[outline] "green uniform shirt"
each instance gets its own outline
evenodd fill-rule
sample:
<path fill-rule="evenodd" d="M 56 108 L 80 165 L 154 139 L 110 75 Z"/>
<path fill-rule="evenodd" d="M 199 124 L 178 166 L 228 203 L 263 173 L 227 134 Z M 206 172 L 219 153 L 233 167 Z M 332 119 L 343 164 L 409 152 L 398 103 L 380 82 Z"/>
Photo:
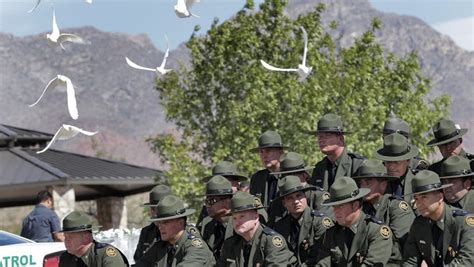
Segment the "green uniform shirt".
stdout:
<path fill-rule="evenodd" d="M 311 209 L 312 210 L 316 210 L 321 212 L 325 214 L 326 216 L 331 217 L 333 216 L 333 211 L 331 207 L 329 206 L 322 206 L 321 204 L 327 199 L 329 199 L 330 195 L 330 194 L 323 189 L 317 186 L 316 190 L 308 190 L 305 192 L 308 204 Z"/>
<path fill-rule="evenodd" d="M 365 158 L 361 156 L 347 151 L 345 148 L 340 157 L 334 162 L 335 172 L 334 181 L 337 177 L 346 176 L 350 177 L 354 176 L 358 169 L 361 165 Z M 329 182 L 329 178 L 332 172 L 333 165 L 330 161 L 326 156 L 320 161 L 316 164 L 311 177 L 308 182 L 311 184 L 320 187 L 327 191 L 328 191 L 331 185 Z"/>
<path fill-rule="evenodd" d="M 265 169 L 257 172 L 251 176 L 250 181 L 250 194 L 260 198 L 262 204 L 266 207 L 266 213 L 268 214 L 268 218 L 266 218 L 266 225 L 271 227 L 273 224 L 284 216 L 285 209 L 281 203 L 281 201 L 272 201 L 278 194 L 278 178 L 273 175 L 271 175 L 269 170 Z M 269 181 L 273 181 L 274 190 L 274 194 L 271 194 L 269 186 L 270 185 Z M 261 214 L 265 217 L 265 215 Z"/>
<path fill-rule="evenodd" d="M 232 216 L 228 216 L 223 218 L 224 219 L 224 223 L 212 218 L 208 217 L 203 220 L 203 226 L 201 231 L 203 239 L 207 244 L 213 253 L 216 259 L 220 258 L 220 254 L 223 244 L 224 240 L 234 235 Z M 216 238 L 221 234 L 223 234 L 221 238 L 221 244 L 218 244 L 218 240 Z M 223 231 L 222 233 L 218 233 L 219 231 Z M 210 218 L 210 220 L 207 219 Z"/>
<path fill-rule="evenodd" d="M 347 228 L 337 224 L 326 231 L 322 241 L 322 246 L 318 255 L 316 266 L 338 266 L 342 267 L 351 266 L 385 266 L 390 258 L 392 251 L 392 235 L 389 227 L 362 212 L 356 224 L 351 227 L 350 230 L 344 230 Z M 347 247 L 345 241 L 346 231 L 352 231 L 353 235 L 353 239 L 350 248 Z"/>
<path fill-rule="evenodd" d="M 133 266 L 138 267 L 166 267 L 168 260 L 171 264 L 171 266 L 211 266 L 215 264 L 215 260 L 213 255 L 209 248 L 203 240 L 186 230 L 185 230 L 181 237 L 174 246 L 164 241 L 156 242 L 154 246 L 148 250 L 148 252 Z M 173 250 L 175 252 L 169 252 Z"/>
<path fill-rule="evenodd" d="M 147 226 L 142 228 L 140 234 L 136 249 L 133 257 L 135 261 L 138 261 L 155 242 L 159 241 L 160 237 L 160 234 L 158 229 L 154 223 L 152 223 Z"/>
<path fill-rule="evenodd" d="M 414 212 L 413 211 L 408 203 L 397 196 L 394 196 L 389 194 L 385 194 L 380 198 L 378 202 L 373 205 L 368 202 L 363 202 L 363 209 L 365 213 L 372 215 L 381 220 L 384 224 L 389 226 L 393 233 L 393 244 L 392 253 L 387 266 L 399 266 L 402 259 L 403 248 L 411 226 L 415 218 Z M 370 210 L 374 209 L 376 213 L 371 214 Z"/>
<path fill-rule="evenodd" d="M 462 210 L 454 209 L 448 205 L 444 204 L 444 209 L 442 219 L 436 222 L 432 222 L 429 218 L 418 216 L 411 227 L 405 247 L 403 258 L 403 266 L 418 266 L 424 260 L 430 266 L 435 266 L 435 259 L 440 256 L 443 266 L 474 266 L 474 215 L 468 214 Z M 438 251 L 433 240 L 432 227 L 439 227 L 443 229 L 442 234 L 442 249 Z"/>
<path fill-rule="evenodd" d="M 472 189 L 465 194 L 463 198 L 458 201 L 458 202 L 453 204 L 449 203 L 448 204 L 455 207 L 462 209 L 468 212 L 469 213 L 473 213 L 474 215 L 474 190 Z"/>
<path fill-rule="evenodd" d="M 324 232 L 333 225 L 331 219 L 322 213 L 317 211 L 312 211 L 308 206 L 298 220 L 297 220 L 288 214 L 276 223 L 274 229 L 285 238 L 288 244 L 290 244 L 290 249 L 294 252 L 298 259 L 298 264 L 303 264 L 312 257 L 314 262 L 316 260 L 318 248 L 313 248 L 313 246 L 319 247 L 320 245 L 319 241 Z M 295 240 L 292 240 L 292 230 L 296 222 L 298 225 L 299 231 L 296 244 Z M 292 244 L 296 245 L 294 248 Z"/>
<path fill-rule="evenodd" d="M 263 228 L 261 224 L 255 233 L 253 238 L 250 242 L 250 252 L 248 260 L 248 263 L 245 263 L 244 256 L 244 245 L 246 242 L 244 238 L 237 234 L 225 240 L 218 266 L 233 266 L 237 267 L 250 266 L 286 266 L 295 264 L 297 260 L 293 253 L 289 249 L 283 237 L 268 227 Z"/>
<path fill-rule="evenodd" d="M 94 241 L 89 249 L 86 254 L 79 258 L 65 251 L 60 257 L 59 263 L 59 267 L 77 267 L 81 266 L 94 267 L 117 267 L 128 266 L 128 262 L 125 256 L 118 249 L 113 246 L 108 244 L 100 243 Z"/>
<path fill-rule="evenodd" d="M 444 158 L 439 161 L 432 164 L 430 166 L 428 169 L 435 172 L 439 175 L 441 175 L 441 169 L 442 163 L 448 158 Z M 470 164 L 471 170 L 474 170 L 474 155 L 472 154 L 466 153 L 463 148 L 459 154 L 459 156 L 464 157 L 470 160 Z"/>

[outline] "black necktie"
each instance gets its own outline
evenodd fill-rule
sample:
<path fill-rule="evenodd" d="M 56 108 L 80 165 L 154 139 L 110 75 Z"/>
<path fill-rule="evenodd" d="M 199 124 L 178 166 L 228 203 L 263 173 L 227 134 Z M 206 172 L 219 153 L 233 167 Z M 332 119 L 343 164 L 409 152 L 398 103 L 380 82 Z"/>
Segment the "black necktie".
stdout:
<path fill-rule="evenodd" d="M 335 164 L 331 162 L 328 164 L 330 164 L 328 172 L 328 187 L 329 189 L 332 185 L 335 179 L 337 168 Z"/>
<path fill-rule="evenodd" d="M 300 226 L 297 219 L 292 218 L 291 221 L 292 222 L 291 225 L 290 242 L 292 247 L 297 252 L 299 240 Z"/>
<path fill-rule="evenodd" d="M 432 232 L 433 242 L 435 246 L 436 251 L 435 260 L 435 265 L 439 267 L 443 267 L 443 254 L 442 256 L 443 250 L 443 232 L 438 226 L 435 221 L 434 223 L 433 221 Z"/>
<path fill-rule="evenodd" d="M 214 245 L 213 250 L 214 254 L 218 259 L 220 256 L 220 251 L 222 247 L 222 245 L 224 241 L 225 231 L 225 227 L 220 223 L 216 222 L 215 233 Z"/>
<path fill-rule="evenodd" d="M 268 198 L 266 201 L 267 205 L 275 198 L 277 185 L 277 179 L 272 175 L 270 175 L 268 181 Z"/>
<path fill-rule="evenodd" d="M 168 247 L 167 260 L 167 267 L 171 267 L 172 265 L 175 254 L 176 249 L 175 248 L 175 247 L 171 245 L 171 246 Z"/>
<path fill-rule="evenodd" d="M 345 242 L 347 249 L 348 252 L 350 252 L 351 246 L 354 236 L 354 234 L 351 229 L 346 227 L 345 230 L 344 234 L 345 238 Z"/>
<path fill-rule="evenodd" d="M 244 262 L 244 266 L 251 266 L 253 265 L 249 263 L 249 259 L 252 245 L 250 244 L 252 243 L 245 243 L 243 249 Z"/>

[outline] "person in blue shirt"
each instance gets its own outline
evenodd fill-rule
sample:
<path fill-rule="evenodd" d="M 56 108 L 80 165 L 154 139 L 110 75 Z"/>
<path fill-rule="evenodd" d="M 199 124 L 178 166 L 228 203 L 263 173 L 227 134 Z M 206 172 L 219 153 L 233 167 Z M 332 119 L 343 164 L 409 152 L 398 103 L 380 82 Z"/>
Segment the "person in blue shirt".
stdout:
<path fill-rule="evenodd" d="M 22 225 L 21 236 L 39 242 L 55 242 L 53 241 L 63 242 L 64 238 L 63 234 L 57 231 L 61 230 L 59 218 L 53 210 L 53 201 L 51 193 L 45 190 L 38 192 L 37 199 L 38 203 L 35 207 L 23 220 Z"/>

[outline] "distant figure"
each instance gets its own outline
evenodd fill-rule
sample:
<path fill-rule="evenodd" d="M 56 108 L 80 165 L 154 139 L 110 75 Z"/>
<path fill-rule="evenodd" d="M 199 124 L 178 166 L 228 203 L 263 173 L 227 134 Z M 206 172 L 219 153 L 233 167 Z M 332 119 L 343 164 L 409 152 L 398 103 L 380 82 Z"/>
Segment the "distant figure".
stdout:
<path fill-rule="evenodd" d="M 56 241 L 63 242 L 64 238 L 63 234 L 58 232 L 61 230 L 60 223 L 59 219 L 57 215 L 53 210 L 53 202 L 51 193 L 45 190 L 38 192 L 37 199 L 37 205 L 22 222 L 22 227 L 21 236 L 33 240 L 37 242 L 52 242 Z"/>
<path fill-rule="evenodd" d="M 250 192 L 250 182 L 248 181 L 244 181 L 239 184 L 239 190 L 237 191 Z"/>

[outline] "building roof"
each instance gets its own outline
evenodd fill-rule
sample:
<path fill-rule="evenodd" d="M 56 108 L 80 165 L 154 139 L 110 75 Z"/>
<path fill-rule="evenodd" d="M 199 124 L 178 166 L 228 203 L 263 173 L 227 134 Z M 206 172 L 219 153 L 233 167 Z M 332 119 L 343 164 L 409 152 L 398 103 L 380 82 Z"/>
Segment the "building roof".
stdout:
<path fill-rule="evenodd" d="M 44 145 L 48 141 L 52 139 L 53 136 L 54 135 L 38 131 L 26 129 L 21 128 L 7 125 L 0 124 L 0 147 L 3 147 L 7 146 L 11 147 L 16 146 L 29 146 L 37 144 Z"/>
<path fill-rule="evenodd" d="M 49 186 L 71 186 L 75 188 L 76 201 L 87 200 L 110 196 L 125 196 L 148 191 L 158 182 L 163 182 L 162 172 L 158 170 L 102 159 L 66 152 L 51 149 L 41 154 L 36 154 L 37 149 L 16 147 L 2 147 L 0 151 L 0 207 L 5 207 L 35 204 L 37 192 Z M 26 135 L 32 132 L 22 133 Z"/>

